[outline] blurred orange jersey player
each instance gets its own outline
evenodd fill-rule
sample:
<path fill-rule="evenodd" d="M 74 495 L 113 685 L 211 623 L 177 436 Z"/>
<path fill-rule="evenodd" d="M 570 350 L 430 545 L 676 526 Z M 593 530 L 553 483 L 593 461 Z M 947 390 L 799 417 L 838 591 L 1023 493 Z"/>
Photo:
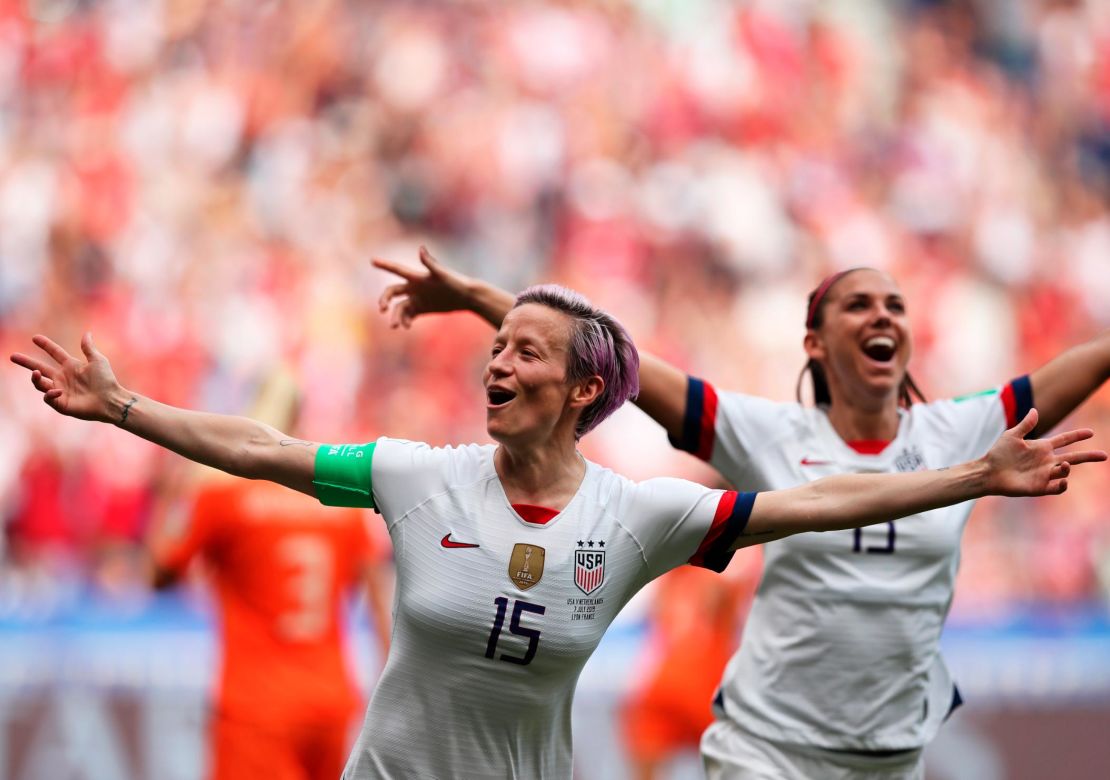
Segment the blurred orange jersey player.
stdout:
<path fill-rule="evenodd" d="M 348 750 L 353 715 L 361 711 L 363 701 L 345 663 L 342 630 L 345 597 L 364 577 L 369 579 L 368 595 L 377 632 L 385 644 L 386 608 L 371 567 L 376 557 L 363 511 L 326 508 L 306 496 L 271 483 L 221 479 L 200 489 L 188 527 L 171 539 L 158 540 L 153 546 L 155 586 L 164 587 L 180 577 L 198 553 L 206 564 L 220 607 L 223 655 L 212 722 L 212 776 L 214 780 L 339 778 Z"/>
<path fill-rule="evenodd" d="M 760 548 L 752 547 L 739 551 L 726 571 L 721 576 L 706 576 L 710 572 L 685 565 L 658 578 L 646 647 L 630 692 L 621 706 L 622 733 L 634 780 L 651 780 L 661 775 L 665 764 L 682 751 L 696 752 L 703 732 L 713 722 L 712 701 L 725 666 L 734 650 L 757 584 L 763 561 Z"/>

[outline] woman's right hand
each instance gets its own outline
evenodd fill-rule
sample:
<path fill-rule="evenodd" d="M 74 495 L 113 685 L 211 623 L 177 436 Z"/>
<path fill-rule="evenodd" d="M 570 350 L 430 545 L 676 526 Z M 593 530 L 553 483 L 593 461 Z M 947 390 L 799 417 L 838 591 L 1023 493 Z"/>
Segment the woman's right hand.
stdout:
<path fill-rule="evenodd" d="M 400 277 L 404 281 L 388 286 L 379 299 L 380 312 L 389 314 L 390 326 L 409 328 L 414 319 L 425 314 L 474 309 L 474 280 L 457 272 L 447 269 L 436 260 L 425 247 L 420 246 L 419 258 L 423 268 L 399 264 L 379 258 L 372 259 L 372 265 Z"/>
<path fill-rule="evenodd" d="M 10 356 L 11 361 L 31 371 L 32 385 L 42 393 L 44 402 L 61 414 L 85 420 L 119 423 L 119 415 L 114 413 L 126 394 L 119 384 L 107 359 L 94 346 L 91 333 L 85 333 L 81 341 L 81 347 L 86 360 L 74 357 L 54 341 L 43 335 L 35 335 L 31 341 L 52 359 L 49 361 L 17 352 Z"/>

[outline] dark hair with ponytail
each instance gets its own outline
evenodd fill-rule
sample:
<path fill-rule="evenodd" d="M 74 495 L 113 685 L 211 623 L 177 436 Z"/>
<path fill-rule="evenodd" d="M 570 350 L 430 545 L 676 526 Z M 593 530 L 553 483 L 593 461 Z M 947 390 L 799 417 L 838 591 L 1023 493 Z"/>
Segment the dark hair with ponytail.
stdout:
<path fill-rule="evenodd" d="M 823 322 L 823 312 L 829 290 L 842 278 L 848 274 L 858 270 L 874 270 L 864 267 L 856 267 L 830 275 L 816 288 L 808 296 L 806 325 L 807 329 L 818 329 Z M 796 383 L 796 396 L 798 403 L 802 402 L 802 383 L 806 372 L 810 374 L 815 405 L 831 406 L 832 401 L 827 379 L 824 369 L 817 361 L 811 358 L 803 368 Z M 900 406 L 909 408 L 917 400 L 925 402 L 925 397 L 907 370 L 899 388 L 898 397 Z"/>

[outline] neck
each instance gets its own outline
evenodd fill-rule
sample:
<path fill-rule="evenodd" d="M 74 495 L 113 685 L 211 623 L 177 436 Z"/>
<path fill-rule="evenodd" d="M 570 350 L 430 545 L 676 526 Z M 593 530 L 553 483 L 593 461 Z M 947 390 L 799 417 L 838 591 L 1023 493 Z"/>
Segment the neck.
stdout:
<path fill-rule="evenodd" d="M 857 403 L 838 397 L 828 408 L 828 416 L 830 423 L 839 436 L 845 441 L 866 440 L 893 440 L 897 434 L 899 424 L 898 401 L 895 397 L 874 405 Z"/>
<path fill-rule="evenodd" d="M 494 454 L 494 466 L 510 503 L 520 503 L 546 507 L 560 511 L 571 501 L 581 483 L 585 473 L 585 462 L 577 451 L 575 441 L 572 435 L 568 440 L 560 440 L 556 445 L 550 441 L 541 446 L 525 446 L 502 442 Z"/>

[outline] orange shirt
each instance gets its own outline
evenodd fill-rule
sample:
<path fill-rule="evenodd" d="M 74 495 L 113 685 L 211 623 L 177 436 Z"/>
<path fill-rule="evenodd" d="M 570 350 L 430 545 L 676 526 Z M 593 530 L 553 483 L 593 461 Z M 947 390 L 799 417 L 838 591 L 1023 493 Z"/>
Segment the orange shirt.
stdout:
<path fill-rule="evenodd" d="M 357 583 L 373 549 L 363 511 L 323 507 L 310 497 L 272 483 L 236 480 L 219 482 L 200 490 L 188 528 L 177 538 L 157 547 L 154 558 L 160 567 L 181 573 L 194 556 L 201 553 L 213 580 L 221 611 L 223 660 L 216 702 L 221 714 L 261 722 L 286 722 L 341 717 L 362 703 L 345 662 L 341 630 L 345 594 Z"/>

